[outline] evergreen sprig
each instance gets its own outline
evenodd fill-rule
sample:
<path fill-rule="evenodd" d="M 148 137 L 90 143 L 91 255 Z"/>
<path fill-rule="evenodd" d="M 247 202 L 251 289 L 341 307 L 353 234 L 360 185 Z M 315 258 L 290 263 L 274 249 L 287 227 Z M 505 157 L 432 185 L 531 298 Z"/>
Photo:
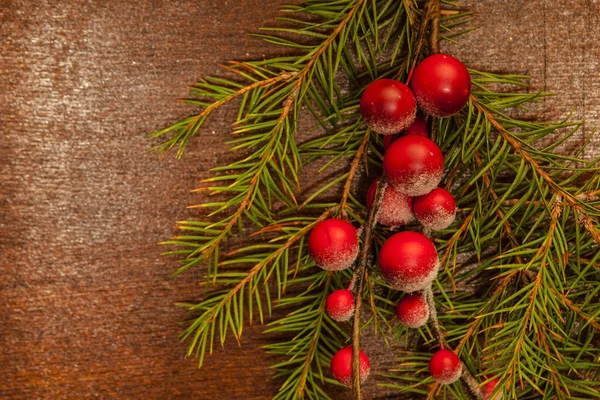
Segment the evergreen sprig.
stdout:
<path fill-rule="evenodd" d="M 276 306 L 288 313 L 268 323 L 266 332 L 276 341 L 265 348 L 282 359 L 273 367 L 281 385 L 275 399 L 328 398 L 324 383 L 334 383 L 326 370 L 332 355 L 350 338 L 350 327 L 334 323 L 323 311 L 325 296 L 351 278 L 349 273 L 327 273 L 315 267 L 307 253 L 306 236 L 319 220 L 339 215 L 363 226 L 368 217 L 355 181 L 364 174 L 375 176 L 382 163 L 381 139 L 364 126 L 358 107 L 364 85 L 377 78 L 394 77 L 405 82 L 415 64 L 438 46 L 434 36 L 450 42 L 470 30 L 471 13 L 453 8 L 439 11 L 435 1 L 423 3 L 406 0 L 309 0 L 298 6 L 283 6 L 279 27 L 262 30 L 258 36 L 289 54 L 256 61 L 232 62 L 225 67 L 230 77 L 206 77 L 191 87 L 191 97 L 182 102 L 201 108 L 198 113 L 150 135 L 164 141 L 155 147 L 163 154 L 176 147 L 178 158 L 215 109 L 233 103 L 239 108 L 229 145 L 240 157 L 230 164 L 213 168 L 213 175 L 197 191 L 214 195 L 216 200 L 191 207 L 212 210 L 205 220 L 180 221 L 177 226 L 181 234 L 165 242 L 181 263 L 176 275 L 191 267 L 206 265 L 207 285 L 215 288 L 196 303 L 181 304 L 190 311 L 189 323 L 181 336 L 201 366 L 217 342 L 224 346 L 228 335 L 241 342 L 244 325 L 257 317 L 262 324 Z M 457 117 L 432 120 L 434 137 L 445 155 L 445 185 L 456 197 L 460 212 L 454 225 L 433 235 L 443 268 L 433 287 L 440 330 L 424 328 L 415 333 L 399 327 L 393 317 L 398 294 L 379 279 L 373 256 L 365 255 L 365 280 L 359 293 L 367 314 L 356 327 L 365 332 L 372 330 L 398 353 L 398 367 L 381 374 L 383 385 L 411 396 L 469 398 L 473 390 L 458 384 L 439 386 L 426 373 L 432 347 L 441 339 L 454 348 L 468 370 L 482 382 L 498 376 L 505 398 L 600 399 L 600 321 L 600 184 L 598 159 L 581 158 L 590 137 L 572 154 L 565 154 L 561 146 L 573 138 L 581 123 L 568 119 L 558 122 L 521 120 L 518 111 L 550 94 L 528 92 L 527 76 L 495 74 L 472 70 L 473 91 L 469 103 Z M 317 164 L 321 177 L 308 190 L 301 187 L 300 172 Z M 317 121 L 307 140 L 301 141 L 297 135 L 301 119 Z M 374 256 L 390 231 L 378 226 L 372 231 Z M 226 243 L 237 234 L 247 237 L 242 247 Z"/>

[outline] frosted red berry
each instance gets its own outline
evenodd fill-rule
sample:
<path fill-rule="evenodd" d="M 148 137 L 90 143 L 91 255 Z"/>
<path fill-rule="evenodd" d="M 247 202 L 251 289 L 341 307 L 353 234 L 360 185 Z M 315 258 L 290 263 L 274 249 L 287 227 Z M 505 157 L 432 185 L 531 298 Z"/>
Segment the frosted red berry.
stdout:
<path fill-rule="evenodd" d="M 407 136 L 402 136 L 392 143 L 385 153 L 383 161 L 384 172 L 393 187 L 400 192 L 412 196 L 420 196 L 428 193 L 438 185 L 442 177 L 444 166 L 444 158 L 442 153 L 438 146 L 428 138 L 416 135 L 409 135 Z"/>
<path fill-rule="evenodd" d="M 348 346 L 336 352 L 331 361 L 330 368 L 333 376 L 336 380 L 346 386 L 351 387 L 352 385 L 352 346 Z M 359 354 L 359 374 L 361 383 L 363 383 L 367 378 L 370 371 L 370 363 L 368 358 L 365 353 L 361 350 Z"/>
<path fill-rule="evenodd" d="M 458 113 L 465 105 L 468 101 L 471 89 L 471 79 L 468 70 L 460 61 L 453 57 L 446 54 L 435 54 L 426 58 L 416 67 L 412 76 L 411 87 L 416 98 L 420 108 L 427 114 L 437 117 L 447 117 Z"/>
<path fill-rule="evenodd" d="M 414 121 L 416 112 L 416 101 L 414 96 L 410 89 L 405 84 L 393 79 L 380 79 L 371 83 L 365 90 L 361 98 L 360 107 L 360 111 L 367 125 L 375 132 L 385 135 L 389 135 L 397 133 L 404 129 L 408 128 Z"/>
<path fill-rule="evenodd" d="M 410 328 L 418 328 L 426 324 L 429 317 L 429 308 L 423 295 L 419 293 L 404 296 L 399 302 L 396 309 L 396 314 L 400 322 L 404 325 Z"/>
<path fill-rule="evenodd" d="M 415 120 L 411 126 L 403 133 L 406 135 L 415 135 L 420 136 L 429 137 L 429 125 L 425 119 L 420 116 L 416 116 Z"/>
<path fill-rule="evenodd" d="M 354 296 L 350 290 L 344 289 L 333 291 L 327 298 L 326 305 L 327 314 L 334 320 L 339 322 L 348 321 L 353 315 L 355 307 L 355 301 Z"/>
<path fill-rule="evenodd" d="M 493 398 L 491 397 L 496 387 L 499 382 L 499 378 L 494 378 L 483 385 L 481 389 L 483 397 L 486 400 L 501 400 L 502 396 L 502 391 L 498 392 L 498 394 Z M 485 378 L 488 379 L 487 375 Z"/>
<path fill-rule="evenodd" d="M 456 213 L 456 204 L 454 198 L 449 192 L 442 188 L 435 188 L 428 194 L 414 198 L 413 207 L 414 214 L 421 224 L 426 227 L 433 230 L 441 230 L 447 228 L 454 222 Z"/>
<path fill-rule="evenodd" d="M 431 283 L 437 275 L 439 267 L 438 255 L 435 246 L 427 237 L 420 233 L 409 231 L 405 231 L 394 234 L 383 245 L 380 251 L 379 258 L 379 265 L 381 273 L 386 282 L 396 289 L 408 292 L 413 292 L 423 289 Z"/>
<path fill-rule="evenodd" d="M 432 376 L 436 382 L 443 384 L 450 384 L 456 382 L 460 377 L 462 373 L 462 366 L 458 357 L 452 352 L 446 349 L 440 349 L 431 358 L 429 364 L 429 369 Z"/>
<path fill-rule="evenodd" d="M 356 228 L 350 223 L 344 220 L 334 218 L 323 221 L 317 224 L 311 232 L 308 241 L 308 250 L 314 262 L 320 267 L 329 271 L 338 271 L 350 267 L 356 258 L 358 253 L 358 236 Z"/>
<path fill-rule="evenodd" d="M 414 217 L 412 209 L 412 197 L 399 192 L 391 186 L 388 185 L 384 194 L 381 206 L 377 216 L 377 220 L 380 224 L 393 227 L 404 225 L 414 220 Z M 367 193 L 367 206 L 371 207 L 373 203 L 375 195 L 377 183 L 379 179 L 376 179 L 370 186 Z"/>

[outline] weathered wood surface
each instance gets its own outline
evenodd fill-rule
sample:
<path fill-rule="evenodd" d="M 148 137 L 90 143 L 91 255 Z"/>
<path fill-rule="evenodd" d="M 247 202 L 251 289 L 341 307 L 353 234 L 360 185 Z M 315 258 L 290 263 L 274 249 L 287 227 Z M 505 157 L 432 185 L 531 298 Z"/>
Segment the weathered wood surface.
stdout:
<path fill-rule="evenodd" d="M 246 35 L 267 23 L 273 24 L 280 0 L 222 1 L 48 1 L 2 0 L 0 8 L 0 398 L 20 399 L 97 398 L 127 398 L 268 399 L 276 388 L 268 366 L 274 360 L 256 347 L 264 344 L 260 327 L 248 327 L 240 349 L 233 342 L 224 350 L 219 349 L 200 372 L 194 360 L 184 358 L 185 347 L 177 341 L 182 313 L 173 303 L 198 296 L 200 271 L 169 280 L 175 266 L 172 260 L 160 257 L 155 243 L 171 234 L 173 221 L 194 216 L 185 206 L 202 200 L 189 192 L 211 167 L 228 159 L 223 142 L 233 110 L 220 112 L 204 130 L 202 142 L 194 141 L 183 161 L 163 160 L 146 151 L 151 143 L 143 135 L 190 112 L 174 100 L 186 95 L 186 85 L 204 74 L 218 72 L 218 62 L 260 56 L 273 50 Z M 579 140 L 600 124 L 600 12 L 597 0 L 487 0 L 462 3 L 477 12 L 478 30 L 461 39 L 461 44 L 445 48 L 474 68 L 530 74 L 533 88 L 561 92 L 559 97 L 545 99 L 539 110 L 552 119 L 571 113 L 588 118 Z M 374 370 L 393 360 L 372 346 Z M 371 398 L 395 398 L 391 393 L 370 383 L 367 389 Z"/>

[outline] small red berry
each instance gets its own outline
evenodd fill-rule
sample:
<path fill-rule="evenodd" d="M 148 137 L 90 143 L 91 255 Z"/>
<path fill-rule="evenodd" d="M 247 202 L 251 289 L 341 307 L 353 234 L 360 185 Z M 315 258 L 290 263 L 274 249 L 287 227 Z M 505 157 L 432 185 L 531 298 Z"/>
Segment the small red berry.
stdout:
<path fill-rule="evenodd" d="M 416 217 L 423 226 L 433 230 L 441 230 L 447 228 L 454 222 L 456 213 L 456 204 L 452 195 L 444 189 L 439 187 L 434 189 L 429 193 L 423 196 L 415 197 L 413 205 L 413 210 Z"/>
<path fill-rule="evenodd" d="M 434 245 L 427 237 L 420 233 L 409 231 L 405 231 L 394 234 L 383 245 L 380 251 L 379 258 L 379 265 L 381 273 L 386 282 L 396 289 L 411 292 L 417 291 L 423 289 L 433 281 L 437 275 L 439 267 L 439 263 L 437 251 Z"/>
<path fill-rule="evenodd" d="M 338 290 L 333 292 L 327 297 L 326 306 L 327 314 L 334 320 L 340 322 L 347 321 L 353 316 L 355 305 L 355 300 L 351 291 L 346 289 Z"/>
<path fill-rule="evenodd" d="M 385 135 L 384 137 L 383 135 L 383 140 L 384 150 L 387 150 L 396 138 L 394 135 Z"/>
<path fill-rule="evenodd" d="M 442 177 L 444 166 L 444 158 L 442 153 L 438 146 L 432 141 L 425 137 L 414 135 L 403 136 L 394 141 L 385 153 L 383 161 L 383 166 L 385 174 L 394 188 L 400 192 L 412 196 L 419 196 L 428 193 L 438 185 Z"/>
<path fill-rule="evenodd" d="M 429 308 L 423 295 L 419 293 L 404 296 L 399 302 L 396 309 L 396 313 L 401 323 L 410 328 L 418 328 L 425 325 L 429 317 Z"/>
<path fill-rule="evenodd" d="M 411 197 L 399 192 L 391 186 L 388 186 L 384 194 L 382 203 L 377 216 L 377 220 L 380 224 L 393 227 L 404 225 L 414 220 L 414 217 L 412 209 L 412 197 Z M 371 207 L 373 203 L 375 195 L 377 183 L 379 179 L 376 179 L 370 186 L 367 193 L 367 206 Z"/>
<path fill-rule="evenodd" d="M 499 382 L 499 378 L 495 378 L 484 384 L 482 388 L 481 388 L 483 396 L 484 399 L 487 400 L 491 399 L 492 394 L 493 394 L 496 387 Z M 502 396 L 502 391 L 501 391 L 491 400 L 501 400 Z M 485 379 L 489 379 L 489 376 L 484 376 Z"/>
<path fill-rule="evenodd" d="M 348 346 L 338 351 L 333 357 L 330 366 L 333 376 L 336 380 L 346 386 L 351 387 L 352 385 L 352 346 Z M 359 374 L 361 383 L 363 383 L 367 378 L 370 371 L 370 363 L 368 358 L 365 353 L 361 350 L 359 354 L 359 366 L 360 364 Z"/>
<path fill-rule="evenodd" d="M 415 120 L 411 126 L 403 133 L 406 135 L 416 135 L 420 136 L 429 137 L 429 126 L 426 120 L 420 116 L 416 116 Z"/>
<path fill-rule="evenodd" d="M 452 352 L 445 349 L 440 349 L 431 358 L 429 364 L 429 369 L 432 376 L 436 382 L 443 384 L 450 384 L 456 382 L 460 377 L 462 373 L 462 366 L 458 357 Z"/>
<path fill-rule="evenodd" d="M 395 134 L 408 127 L 413 123 L 416 112 L 416 101 L 414 96 L 410 89 L 404 84 L 396 80 L 390 79 L 380 79 L 371 83 L 365 90 L 361 98 L 360 107 L 360 111 L 367 125 L 375 132 L 385 135 Z"/>
<path fill-rule="evenodd" d="M 350 267 L 356 258 L 358 253 L 358 236 L 356 228 L 350 223 L 344 220 L 334 218 L 323 221 L 317 224 L 311 232 L 308 241 L 308 251 L 315 263 L 320 267 L 329 271 L 338 271 Z"/>
<path fill-rule="evenodd" d="M 445 54 L 435 54 L 426 58 L 416 67 L 412 76 L 411 86 L 420 108 L 427 114 L 437 117 L 448 117 L 457 113 L 462 109 L 467 102 L 471 91 L 471 79 L 468 70 L 460 61 L 453 57 Z"/>

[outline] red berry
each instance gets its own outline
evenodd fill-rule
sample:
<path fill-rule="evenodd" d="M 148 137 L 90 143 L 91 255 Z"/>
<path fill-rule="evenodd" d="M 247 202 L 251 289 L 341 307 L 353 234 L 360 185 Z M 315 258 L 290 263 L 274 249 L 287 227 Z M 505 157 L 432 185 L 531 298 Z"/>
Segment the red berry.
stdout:
<path fill-rule="evenodd" d="M 462 373 L 462 366 L 458 357 L 452 352 L 445 349 L 440 349 L 430 358 L 429 367 L 430 372 L 435 381 L 442 384 L 450 384 L 456 382 L 460 377 Z"/>
<path fill-rule="evenodd" d="M 336 380 L 346 386 L 351 387 L 352 385 L 352 346 L 348 346 L 338 351 L 333 357 L 330 366 L 333 376 Z M 359 374 L 361 383 L 363 383 L 367 378 L 370 371 L 370 363 L 368 358 L 365 353 L 361 350 L 359 354 L 359 366 L 360 364 Z"/>
<path fill-rule="evenodd" d="M 427 321 L 429 317 L 429 308 L 423 295 L 419 293 L 404 296 L 399 302 L 396 309 L 396 313 L 401 323 L 410 328 L 418 328 L 424 325 Z"/>
<path fill-rule="evenodd" d="M 482 388 L 481 388 L 483 396 L 485 400 L 491 399 L 491 397 L 499 381 L 499 378 L 495 378 L 484 384 Z M 502 396 L 502 391 L 501 391 L 491 400 L 501 400 Z M 489 379 L 489 376 L 484 376 L 485 379 Z"/>
<path fill-rule="evenodd" d="M 468 70 L 460 61 L 453 57 L 445 54 L 435 54 L 426 58 L 416 67 L 412 76 L 411 86 L 420 108 L 427 114 L 437 117 L 447 117 L 458 113 L 464 106 L 467 102 L 470 94 L 471 86 L 471 79 Z"/>
<path fill-rule="evenodd" d="M 397 226 L 404 225 L 415 219 L 412 210 L 412 197 L 411 197 L 399 192 L 391 186 L 388 186 L 384 194 L 382 203 L 377 216 L 377 222 L 383 225 L 390 226 Z M 376 179 L 370 186 L 367 193 L 367 206 L 371 207 L 374 200 L 377 183 L 379 179 Z"/>
<path fill-rule="evenodd" d="M 437 275 L 439 264 L 438 256 L 435 246 L 427 237 L 420 233 L 409 231 L 403 231 L 395 234 L 388 239 L 381 248 L 379 256 L 379 265 L 382 275 L 388 284 L 398 290 L 402 290 L 408 292 L 413 292 L 423 289 L 433 281 Z"/>
<path fill-rule="evenodd" d="M 415 120 L 411 126 L 405 131 L 405 135 L 416 135 L 420 136 L 429 137 L 429 126 L 427 122 L 423 117 L 417 116 Z"/>
<path fill-rule="evenodd" d="M 327 313 L 333 320 L 341 322 L 349 320 L 353 315 L 355 306 L 355 300 L 351 291 L 346 289 L 338 290 L 333 292 L 327 297 L 326 306 Z"/>
<path fill-rule="evenodd" d="M 419 196 L 428 193 L 438 185 L 442 177 L 444 165 L 444 158 L 442 153 L 438 146 L 432 141 L 425 137 L 414 135 L 403 136 L 394 141 L 385 153 L 383 161 L 383 165 L 384 171 L 390 182 L 395 189 L 410 196 Z"/>
<path fill-rule="evenodd" d="M 394 135 L 386 135 L 384 136 L 383 137 L 383 141 L 384 149 L 387 150 L 396 138 Z"/>
<path fill-rule="evenodd" d="M 367 125 L 375 132 L 385 135 L 395 134 L 408 127 L 413 123 L 416 112 L 416 101 L 412 92 L 406 85 L 398 81 L 391 79 L 381 79 L 373 82 L 366 88 L 361 98 L 360 107 L 360 111 Z"/>
<path fill-rule="evenodd" d="M 433 230 L 441 230 L 447 228 L 454 222 L 456 213 L 456 204 L 452 195 L 444 189 L 437 187 L 429 193 L 423 196 L 415 197 L 413 205 L 414 214 L 422 225 Z"/>
<path fill-rule="evenodd" d="M 332 218 L 323 221 L 317 224 L 311 232 L 308 241 L 308 251 L 315 263 L 320 267 L 329 271 L 338 271 L 350 267 L 356 258 L 358 251 L 358 237 L 356 228 L 348 222 L 340 219 Z"/>

